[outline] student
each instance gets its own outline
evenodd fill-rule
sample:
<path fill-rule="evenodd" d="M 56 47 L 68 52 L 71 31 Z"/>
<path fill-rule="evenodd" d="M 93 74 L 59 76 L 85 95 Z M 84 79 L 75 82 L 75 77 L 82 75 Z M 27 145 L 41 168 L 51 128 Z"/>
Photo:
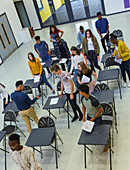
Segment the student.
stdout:
<path fill-rule="evenodd" d="M 24 145 L 21 145 L 20 142 L 20 136 L 17 134 L 11 134 L 9 137 L 9 142 L 8 142 L 10 149 L 10 154 L 15 163 L 16 163 L 21 170 L 41 170 L 41 166 L 40 165 L 37 161 L 35 157 L 34 153 L 31 148 Z"/>
<path fill-rule="evenodd" d="M 81 102 L 82 100 L 82 106 L 83 118 L 83 122 L 86 121 L 86 113 L 87 115 L 87 120 L 94 121 L 96 125 L 99 124 L 101 124 L 102 120 L 102 114 L 103 110 L 99 102 L 96 97 L 91 94 L 89 94 L 89 88 L 87 84 L 81 84 L 78 88 L 80 93 L 82 97 Z"/>
<path fill-rule="evenodd" d="M 105 44 L 105 39 L 107 44 L 108 40 L 109 40 L 109 23 L 107 19 L 106 18 L 102 18 L 102 16 L 101 12 L 97 12 L 97 15 L 98 19 L 95 23 L 95 24 L 97 31 L 101 38 L 102 47 L 103 47 L 105 54 L 107 51 Z M 101 35 L 103 34 L 107 34 L 105 36 Z"/>
<path fill-rule="evenodd" d="M 70 58 L 70 54 L 69 49 L 67 45 L 66 41 L 65 41 L 58 36 L 60 35 L 56 35 L 55 37 L 56 43 L 54 43 L 54 50 L 57 57 L 57 59 L 58 57 L 60 61 L 62 58 L 66 58 L 67 59 L 66 64 L 68 65 L 69 60 Z M 65 63 L 61 63 L 62 70 L 65 71 L 66 71 L 65 67 Z"/>
<path fill-rule="evenodd" d="M 40 59 L 41 57 L 42 62 L 46 62 L 48 60 L 52 60 L 50 54 L 49 48 L 47 43 L 45 41 L 41 41 L 40 38 L 40 36 L 37 36 L 35 37 L 36 43 L 34 46 L 35 51 L 36 51 L 39 56 Z M 48 72 L 48 76 L 47 77 L 48 79 L 52 76 L 50 71 L 48 67 L 46 68 Z"/>
<path fill-rule="evenodd" d="M 76 75 L 78 74 L 78 63 L 82 61 L 86 64 L 84 65 L 87 65 L 87 61 L 86 57 L 83 53 L 78 50 L 79 49 L 74 46 L 72 46 L 71 49 L 72 56 L 71 57 L 71 67 L 70 72 L 72 75 L 73 68 Z"/>
<path fill-rule="evenodd" d="M 77 37 L 78 45 L 81 45 L 82 44 L 82 40 L 85 36 L 85 31 L 83 26 L 80 26 L 79 30 L 81 30 L 77 33 Z"/>
<path fill-rule="evenodd" d="M 3 108 L 5 109 L 9 102 L 10 101 L 10 97 L 8 93 L 5 89 L 5 86 L 4 85 L 0 83 L 0 98 L 3 99 Z"/>
<path fill-rule="evenodd" d="M 31 72 L 33 76 L 34 79 L 35 77 L 35 75 L 39 75 L 40 78 L 41 76 L 44 82 L 51 90 L 54 95 L 55 93 L 55 91 L 54 90 L 48 81 L 47 81 L 44 70 L 43 71 L 41 63 L 39 59 L 34 57 L 34 55 L 32 52 L 28 53 L 28 60 L 29 58 L 28 64 Z M 38 88 L 40 94 L 40 85 Z"/>
<path fill-rule="evenodd" d="M 90 78 L 90 80 L 88 84 L 87 84 L 89 88 L 89 93 L 92 93 L 96 84 L 97 76 L 97 74 L 92 70 L 86 66 L 84 62 L 80 62 L 79 64 L 78 62 L 78 74 L 77 78 L 78 82 L 80 85 L 84 83 L 81 82 L 83 75 L 89 78 Z M 94 81 L 92 80 L 92 76 L 94 76 Z"/>
<path fill-rule="evenodd" d="M 114 54 L 113 52 L 112 57 L 116 55 L 118 56 L 115 58 L 120 59 L 122 59 L 122 64 L 121 62 L 120 67 L 124 83 L 123 85 L 124 89 L 127 85 L 130 89 L 130 50 L 123 41 L 119 40 L 117 40 L 117 38 L 112 32 L 110 35 L 110 39 L 111 43 L 113 43 L 115 47 Z M 129 80 L 129 81 L 127 84 L 126 74 L 127 73 Z"/>
<path fill-rule="evenodd" d="M 95 36 L 93 35 L 91 30 L 89 29 L 87 29 L 85 33 L 85 37 L 83 39 L 82 49 L 85 56 L 86 55 L 88 60 L 90 61 L 91 65 L 90 65 L 92 70 L 95 72 L 96 72 L 94 67 L 95 67 L 100 70 L 101 70 L 101 68 L 98 64 L 98 60 L 100 60 L 99 56 L 100 50 L 98 42 Z"/>
<path fill-rule="evenodd" d="M 61 97 L 63 93 L 63 88 L 64 88 L 66 96 L 67 96 L 67 98 L 69 101 L 73 111 L 74 115 L 73 119 L 70 121 L 73 122 L 77 119 L 78 119 L 77 110 L 79 114 L 79 121 L 81 121 L 83 117 L 82 113 L 79 107 L 76 102 L 76 88 L 74 84 L 70 74 L 64 71 L 60 70 L 60 67 L 57 65 L 53 65 L 51 69 L 51 70 L 61 81 L 61 92 L 59 96 Z"/>
<path fill-rule="evenodd" d="M 55 25 L 51 25 L 50 28 L 50 40 L 51 42 L 55 42 L 55 37 L 57 34 L 58 36 L 60 32 L 61 33 L 60 38 L 61 38 L 64 32 L 61 30 L 57 29 L 57 27 Z M 53 44 L 54 46 L 54 43 Z"/>
<path fill-rule="evenodd" d="M 35 111 L 34 112 L 34 108 L 31 106 L 34 102 L 35 103 L 36 100 L 39 99 L 39 96 L 36 96 L 32 101 L 26 93 L 22 92 L 23 90 L 23 81 L 21 80 L 19 81 L 17 81 L 15 85 L 16 85 L 16 88 L 15 93 L 14 91 L 11 95 L 11 99 L 16 103 L 17 107 L 19 110 L 19 112 L 25 122 L 25 124 L 27 128 L 29 135 L 31 132 L 32 128 L 30 122 L 30 117 L 34 120 L 37 125 L 38 123 L 38 118 Z"/>

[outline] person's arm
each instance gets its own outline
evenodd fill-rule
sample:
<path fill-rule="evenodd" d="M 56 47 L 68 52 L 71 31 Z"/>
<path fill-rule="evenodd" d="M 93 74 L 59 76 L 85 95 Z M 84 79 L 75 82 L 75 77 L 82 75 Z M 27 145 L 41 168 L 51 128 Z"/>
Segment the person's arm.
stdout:
<path fill-rule="evenodd" d="M 85 36 L 82 41 L 82 51 L 85 56 L 86 51 L 85 53 Z"/>
<path fill-rule="evenodd" d="M 78 45 L 82 44 L 81 43 L 80 33 L 78 31 L 77 36 Z"/>
<path fill-rule="evenodd" d="M 129 55 L 130 51 L 130 49 L 126 46 L 127 45 L 123 42 L 122 41 L 120 47 L 122 52 L 123 52 L 121 56 L 121 58 L 123 58 Z"/>
<path fill-rule="evenodd" d="M 59 95 L 61 98 L 63 93 L 63 89 L 64 87 L 62 81 L 61 84 L 61 91 Z"/>
<path fill-rule="evenodd" d="M 71 90 L 70 99 L 73 100 L 74 96 L 73 96 L 74 84 L 72 79 L 69 80 L 69 81 L 71 85 Z"/>
<path fill-rule="evenodd" d="M 50 42 L 52 42 L 52 35 L 50 33 Z"/>
<path fill-rule="evenodd" d="M 39 58 L 41 58 L 40 54 L 37 49 L 35 45 L 34 44 L 34 48 L 36 52 L 39 56 Z"/>
<path fill-rule="evenodd" d="M 92 74 L 94 77 L 94 87 L 96 84 L 97 78 L 97 74 L 93 71 L 92 70 Z"/>
<path fill-rule="evenodd" d="M 40 70 L 40 76 L 39 74 L 40 78 L 42 74 L 42 66 L 40 60 L 38 58 L 38 63 Z"/>
<path fill-rule="evenodd" d="M 79 84 L 83 84 L 80 80 L 80 78 L 81 77 L 77 76 L 77 80 Z"/>
<path fill-rule="evenodd" d="M 99 58 L 100 48 L 96 37 L 94 37 L 94 39 L 96 46 L 97 49 L 96 50 L 97 57 Z"/>
<path fill-rule="evenodd" d="M 82 53 L 81 52 L 83 60 L 86 66 L 87 66 L 87 57 Z"/>
<path fill-rule="evenodd" d="M 46 42 L 46 46 L 48 51 L 48 55 L 52 55 L 50 53 L 48 44 Z"/>
<path fill-rule="evenodd" d="M 40 96 L 36 96 L 32 101 L 26 93 L 26 102 L 31 105 L 36 102 L 36 101 L 39 97 Z"/>
<path fill-rule="evenodd" d="M 3 97 L 7 100 L 5 100 L 5 104 L 8 104 L 8 94 L 4 88 L 5 87 L 1 87 L 2 92 L 3 94 L 2 93 Z"/>
<path fill-rule="evenodd" d="M 109 32 L 109 25 L 107 25 L 107 35 Z"/>
<path fill-rule="evenodd" d="M 94 117 L 89 120 L 91 121 L 95 121 L 96 118 L 98 118 L 99 114 L 100 116 L 103 111 L 102 107 L 100 105 L 100 108 L 97 108 L 98 111 Z"/>
<path fill-rule="evenodd" d="M 32 69 L 32 67 L 29 63 L 28 61 L 28 63 L 31 73 L 33 76 L 34 78 L 34 73 Z"/>
<path fill-rule="evenodd" d="M 60 38 L 61 38 L 64 32 L 65 31 L 59 30 L 60 34 L 61 32 Z"/>
<path fill-rule="evenodd" d="M 86 120 L 86 116 L 85 118 L 86 113 L 86 109 L 83 103 L 82 104 L 82 108 L 83 118 L 83 122 L 87 121 Z"/>
<path fill-rule="evenodd" d="M 97 31 L 101 38 L 102 40 L 103 37 L 98 28 L 97 27 Z"/>
<path fill-rule="evenodd" d="M 72 73 L 74 66 L 74 60 L 72 55 L 71 60 L 71 65 L 70 72 L 72 75 Z"/>

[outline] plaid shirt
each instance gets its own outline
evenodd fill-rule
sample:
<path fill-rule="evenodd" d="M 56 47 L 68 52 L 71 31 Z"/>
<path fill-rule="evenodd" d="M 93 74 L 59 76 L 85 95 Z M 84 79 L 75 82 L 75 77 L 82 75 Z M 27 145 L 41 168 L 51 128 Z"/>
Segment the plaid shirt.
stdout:
<path fill-rule="evenodd" d="M 56 58 L 61 58 L 61 54 L 59 46 L 57 42 L 56 42 L 54 43 L 53 43 L 56 56 L 58 57 Z M 66 40 L 65 42 L 62 38 L 61 41 L 65 50 L 69 60 L 70 56 L 70 54 L 69 49 L 67 45 Z"/>

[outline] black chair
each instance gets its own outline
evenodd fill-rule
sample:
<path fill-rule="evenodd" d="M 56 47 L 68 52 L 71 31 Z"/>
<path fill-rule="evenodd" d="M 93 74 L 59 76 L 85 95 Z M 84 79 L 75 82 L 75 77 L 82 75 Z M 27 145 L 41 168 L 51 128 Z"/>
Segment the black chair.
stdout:
<path fill-rule="evenodd" d="M 114 29 L 113 33 L 116 37 L 117 35 L 117 39 L 119 37 L 123 37 L 123 32 L 119 29 L 115 30 Z"/>
<path fill-rule="evenodd" d="M 50 50 L 51 58 L 57 57 L 56 56 L 54 49 L 55 48 L 51 48 Z"/>
<path fill-rule="evenodd" d="M 109 67 L 110 69 L 110 66 L 120 66 L 120 64 L 116 62 L 115 61 L 115 57 L 108 57 L 105 62 L 105 68 Z"/>
<path fill-rule="evenodd" d="M 110 90 L 108 85 L 104 83 L 100 83 L 102 84 L 96 84 L 95 88 L 94 86 L 94 91 L 101 91 Z"/>

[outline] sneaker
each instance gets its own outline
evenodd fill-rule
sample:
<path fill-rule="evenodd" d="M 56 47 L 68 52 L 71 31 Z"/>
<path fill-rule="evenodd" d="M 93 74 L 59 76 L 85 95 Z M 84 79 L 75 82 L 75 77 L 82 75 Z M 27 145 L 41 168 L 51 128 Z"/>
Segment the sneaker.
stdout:
<path fill-rule="evenodd" d="M 108 152 L 110 150 L 109 146 L 110 148 L 110 144 L 106 145 L 105 146 L 103 152 Z"/>
<path fill-rule="evenodd" d="M 130 88 L 130 82 L 127 83 L 128 88 Z"/>
<path fill-rule="evenodd" d="M 52 90 L 52 94 L 55 94 L 55 90 Z"/>
<path fill-rule="evenodd" d="M 127 84 L 127 83 L 124 82 L 123 87 L 124 88 L 126 88 Z"/>
<path fill-rule="evenodd" d="M 48 80 L 52 75 L 50 72 L 47 77 Z"/>
<path fill-rule="evenodd" d="M 70 121 L 73 122 L 78 119 L 78 116 L 74 116 L 72 120 Z"/>

